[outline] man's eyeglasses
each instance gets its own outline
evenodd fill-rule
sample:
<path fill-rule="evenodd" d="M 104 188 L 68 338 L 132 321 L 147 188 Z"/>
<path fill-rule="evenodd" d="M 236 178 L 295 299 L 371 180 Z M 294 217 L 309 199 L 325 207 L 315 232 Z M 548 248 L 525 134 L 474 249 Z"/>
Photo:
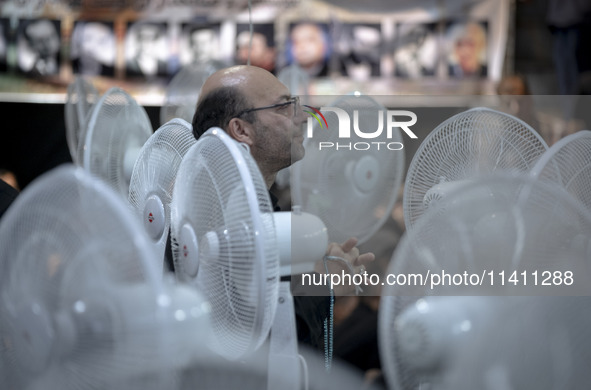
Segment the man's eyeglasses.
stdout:
<path fill-rule="evenodd" d="M 255 108 L 247 109 L 240 112 L 240 113 L 235 116 L 239 117 L 247 113 L 267 109 L 280 108 L 284 107 L 287 111 L 286 116 L 294 118 L 300 110 L 300 102 L 299 97 L 293 97 L 285 102 L 267 106 Z"/>

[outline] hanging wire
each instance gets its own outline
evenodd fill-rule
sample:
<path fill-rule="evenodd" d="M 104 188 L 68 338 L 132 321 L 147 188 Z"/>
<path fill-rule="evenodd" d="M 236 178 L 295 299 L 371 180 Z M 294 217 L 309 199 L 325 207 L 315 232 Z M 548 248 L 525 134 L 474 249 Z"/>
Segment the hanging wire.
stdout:
<path fill-rule="evenodd" d="M 249 39 L 248 56 L 247 61 L 247 65 L 250 66 L 251 62 L 252 41 L 253 41 L 253 30 L 252 11 L 252 0 L 248 0 L 249 23 L 249 32 L 250 34 Z"/>

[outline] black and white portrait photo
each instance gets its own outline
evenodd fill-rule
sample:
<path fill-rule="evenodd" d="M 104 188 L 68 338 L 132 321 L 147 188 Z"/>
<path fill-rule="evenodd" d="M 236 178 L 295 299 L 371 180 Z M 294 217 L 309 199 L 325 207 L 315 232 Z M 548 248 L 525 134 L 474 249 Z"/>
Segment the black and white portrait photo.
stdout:
<path fill-rule="evenodd" d="M 347 23 L 345 24 L 339 24 L 335 32 L 334 55 L 338 57 L 341 74 L 358 80 L 366 80 L 371 77 L 375 77 L 380 76 L 380 64 L 382 53 L 382 43 L 381 26 L 378 24 L 367 24 Z"/>
<path fill-rule="evenodd" d="M 437 67 L 439 60 L 439 41 L 437 33 L 437 23 L 399 23 L 396 30 L 397 34 L 396 45 L 394 56 L 395 71 L 394 72 L 396 77 L 414 79 L 436 75 Z"/>
<path fill-rule="evenodd" d="M 126 75 L 131 77 L 138 76 L 149 78 L 161 76 L 166 76 L 168 73 L 168 59 L 169 55 L 167 31 L 167 24 L 158 22 L 148 22 L 140 21 L 128 26 L 125 45 L 126 71 Z"/>
<path fill-rule="evenodd" d="M 19 24 L 17 42 L 17 59 L 19 71 L 32 76 L 44 76 L 55 75 L 59 73 L 60 63 L 60 47 L 61 43 L 60 22 L 55 20 L 41 19 L 36 19 L 32 20 L 21 20 Z"/>
<path fill-rule="evenodd" d="M 182 66 L 190 64 L 201 64 L 213 62 L 222 61 L 222 57 L 220 49 L 220 23 L 185 23 L 182 27 L 180 47 L 180 62 Z"/>
<path fill-rule="evenodd" d="M 70 57 L 72 62 L 72 67 L 74 74 L 89 75 L 94 76 L 98 75 L 107 76 L 113 76 L 114 72 L 116 53 L 116 43 L 112 22 L 84 21 L 77 21 L 74 26 L 71 41 Z"/>

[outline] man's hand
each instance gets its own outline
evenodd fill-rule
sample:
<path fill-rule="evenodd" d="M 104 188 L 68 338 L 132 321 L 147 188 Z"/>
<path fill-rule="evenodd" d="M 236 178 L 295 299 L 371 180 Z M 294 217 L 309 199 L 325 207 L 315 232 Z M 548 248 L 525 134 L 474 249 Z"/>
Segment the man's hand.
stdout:
<path fill-rule="evenodd" d="M 326 274 L 328 267 L 328 273 L 333 274 L 342 275 L 343 273 L 352 275 L 365 272 L 365 265 L 375 260 L 375 255 L 370 252 L 361 254 L 356 246 L 358 241 L 355 237 L 349 239 L 342 244 L 330 243 L 325 254 L 328 259 L 326 261 L 326 268 L 324 259 L 317 262 L 314 270 L 321 274 Z M 347 283 L 333 286 L 335 295 L 347 295 L 355 292 L 355 285 Z M 339 258 L 343 260 L 332 260 L 329 258 Z"/>

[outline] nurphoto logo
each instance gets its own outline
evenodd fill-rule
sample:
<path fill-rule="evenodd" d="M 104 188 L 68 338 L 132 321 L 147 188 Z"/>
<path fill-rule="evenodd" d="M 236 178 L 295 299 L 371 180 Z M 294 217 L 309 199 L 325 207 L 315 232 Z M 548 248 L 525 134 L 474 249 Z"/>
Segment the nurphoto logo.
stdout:
<path fill-rule="evenodd" d="M 313 111 L 305 110 L 306 113 L 308 113 L 314 117 L 322 128 L 323 128 L 323 124 L 320 120 L 319 115 L 321 117 L 326 127 L 327 130 L 328 128 L 328 124 L 325 117 L 324 116 L 321 112 L 321 111 L 314 107 L 306 105 L 303 106 Z"/>
<path fill-rule="evenodd" d="M 307 125 L 307 138 L 312 139 L 314 135 L 314 123 L 313 118 L 317 121 L 321 129 L 325 128 L 331 131 L 335 131 L 332 127 L 329 129 L 328 122 L 324 114 L 329 113 L 333 113 L 336 117 L 338 125 L 338 141 L 345 141 L 355 139 L 369 140 L 368 141 L 354 142 L 341 142 L 323 141 L 318 143 L 319 150 L 331 149 L 336 150 L 362 150 L 377 149 L 400 150 L 404 147 L 402 143 L 398 141 L 393 141 L 395 128 L 401 129 L 409 138 L 414 139 L 418 138 L 410 127 L 416 124 L 417 120 L 417 116 L 414 112 L 406 110 L 377 110 L 369 115 L 377 115 L 377 128 L 361 128 L 359 118 L 359 110 L 353 110 L 353 118 L 351 118 L 349 112 L 337 107 L 322 107 L 319 109 L 309 106 L 304 106 L 312 111 L 307 111 L 312 116 L 308 118 Z M 384 138 L 384 128 L 385 130 L 385 141 Z M 331 125 L 335 122 L 331 121 Z"/>

